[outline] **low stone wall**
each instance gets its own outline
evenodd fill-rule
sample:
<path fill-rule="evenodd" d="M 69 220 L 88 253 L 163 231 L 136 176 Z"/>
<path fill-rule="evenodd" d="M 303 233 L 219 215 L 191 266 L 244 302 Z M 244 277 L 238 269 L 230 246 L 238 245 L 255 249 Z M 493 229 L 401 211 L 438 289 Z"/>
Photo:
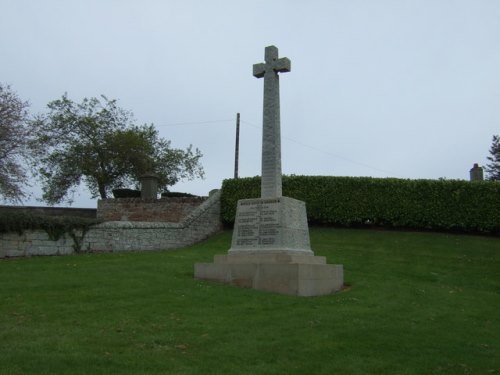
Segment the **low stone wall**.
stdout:
<path fill-rule="evenodd" d="M 9 257 L 29 256 L 40 255 L 60 255 L 75 253 L 75 242 L 70 236 L 66 234 L 56 241 L 55 240 L 51 240 L 46 232 L 42 230 L 27 230 L 21 235 L 15 232 L 5 233 L 0 233 L 0 258 Z"/>
<path fill-rule="evenodd" d="M 220 191 L 211 196 L 178 223 L 117 221 L 106 222 L 93 227 L 85 236 L 82 246 L 83 251 L 115 251 L 138 250 L 155 250 L 168 249 L 188 246 L 207 238 L 222 228 L 220 216 Z"/>
<path fill-rule="evenodd" d="M 6 233 L 0 234 L 0 258 L 7 257 L 39 255 L 53 255 L 70 254 L 76 251 L 88 252 L 97 251 L 128 251 L 161 250 L 177 248 L 188 246 L 198 242 L 221 230 L 222 226 L 220 218 L 220 191 L 211 196 L 178 223 L 115 221 L 102 223 L 92 227 L 82 236 L 82 233 L 76 233 L 73 237 L 67 234 L 63 235 L 59 240 L 54 241 L 49 238 L 46 232 L 40 230 L 34 231 L 26 231 L 21 235 L 14 233 Z"/>
<path fill-rule="evenodd" d="M 206 197 L 169 197 L 171 198 L 152 199 L 148 200 L 139 198 L 126 198 L 106 199 L 98 201 L 97 218 L 103 221 L 126 221 L 165 222 L 176 223 L 180 222 L 207 199 Z"/>

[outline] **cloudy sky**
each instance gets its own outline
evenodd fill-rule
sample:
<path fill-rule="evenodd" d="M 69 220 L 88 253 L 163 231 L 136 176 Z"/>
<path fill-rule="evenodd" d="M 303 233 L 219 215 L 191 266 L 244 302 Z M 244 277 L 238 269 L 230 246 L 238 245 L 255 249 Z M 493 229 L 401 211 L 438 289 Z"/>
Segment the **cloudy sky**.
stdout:
<path fill-rule="evenodd" d="M 176 147 L 185 148 L 190 144 L 202 150 L 206 179 L 179 183 L 169 190 L 205 195 L 234 174 L 235 113 L 241 113 L 240 154 L 240 176 L 260 175 L 263 80 L 252 77 L 252 64 L 263 62 L 265 45 L 277 45 L 281 57 L 288 57 L 292 64 L 292 72 L 281 75 L 282 166 L 285 174 L 316 175 L 467 179 L 473 163 L 485 164 L 493 134 L 500 134 L 500 0 L 251 0 L 43 0 L 0 0 L 0 81 L 11 86 L 20 97 L 31 102 L 31 113 L 44 112 L 47 103 L 66 93 L 74 101 L 103 94 L 118 100 L 121 107 L 132 111 L 138 124 L 151 123 Z M 73 206 L 96 207 L 83 189 Z M 34 187 L 34 198 L 24 204 L 41 205 L 35 200 L 41 193 Z"/>

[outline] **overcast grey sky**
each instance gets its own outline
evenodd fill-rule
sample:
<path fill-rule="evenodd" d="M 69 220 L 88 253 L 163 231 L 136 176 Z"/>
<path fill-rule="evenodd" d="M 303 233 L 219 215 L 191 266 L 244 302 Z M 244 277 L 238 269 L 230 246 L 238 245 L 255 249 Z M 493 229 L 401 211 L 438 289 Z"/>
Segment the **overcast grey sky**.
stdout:
<path fill-rule="evenodd" d="M 129 0 L 0 0 L 0 81 L 11 85 L 21 98 L 30 101 L 32 113 L 44 111 L 46 104 L 66 92 L 73 101 L 102 94 L 118 100 L 121 107 L 132 111 L 138 123 L 153 123 L 164 137 L 172 141 L 173 146 L 184 148 L 190 144 L 202 150 L 206 179 L 180 183 L 170 189 L 204 195 L 211 189 L 220 187 L 222 180 L 233 176 L 236 113 L 241 112 L 240 176 L 260 175 L 263 81 L 252 77 L 252 64 L 264 61 L 264 46 L 277 45 L 281 57 L 288 57 L 292 63 L 292 72 L 281 75 L 282 166 L 284 174 L 466 179 L 473 163 L 485 164 L 493 134 L 500 134 L 500 0 L 269 0 L 265 1 L 211 0 Z M 95 207 L 96 203 L 83 191 L 73 206 Z M 24 204 L 40 204 L 33 199 Z"/>

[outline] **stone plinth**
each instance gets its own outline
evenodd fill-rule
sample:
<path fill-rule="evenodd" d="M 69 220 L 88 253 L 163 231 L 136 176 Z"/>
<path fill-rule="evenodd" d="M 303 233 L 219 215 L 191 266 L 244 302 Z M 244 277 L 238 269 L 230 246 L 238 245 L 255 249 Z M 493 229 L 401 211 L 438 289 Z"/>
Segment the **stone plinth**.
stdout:
<path fill-rule="evenodd" d="M 140 177 L 141 187 L 141 199 L 157 199 L 158 193 L 158 185 L 159 177 L 156 175 L 151 173 L 149 174 L 145 174 Z"/>
<path fill-rule="evenodd" d="M 266 291 L 299 296 L 314 296 L 330 294 L 340 290 L 343 285 L 343 265 L 326 265 L 326 257 L 315 256 L 310 248 L 310 244 L 305 202 L 286 197 L 268 199 L 248 199 L 238 201 L 231 248 L 227 255 L 215 255 L 213 263 L 195 263 L 195 278 L 226 283 L 232 285 Z"/>
<path fill-rule="evenodd" d="M 311 296 L 327 295 L 340 290 L 343 285 L 343 266 L 326 264 L 325 257 L 281 253 L 263 254 L 242 254 L 234 255 L 215 255 L 213 263 L 195 263 L 195 278 L 220 282 L 236 286 L 290 295 L 302 296 L 306 297 Z"/>

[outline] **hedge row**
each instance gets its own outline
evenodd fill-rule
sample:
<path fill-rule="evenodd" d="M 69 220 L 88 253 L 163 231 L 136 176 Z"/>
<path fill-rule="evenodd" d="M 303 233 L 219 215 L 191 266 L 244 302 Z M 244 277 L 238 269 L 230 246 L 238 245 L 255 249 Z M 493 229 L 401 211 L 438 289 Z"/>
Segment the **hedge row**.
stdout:
<path fill-rule="evenodd" d="M 283 176 L 283 195 L 301 200 L 306 202 L 309 223 L 316 224 L 342 226 L 377 226 L 419 229 L 463 231 L 467 232 L 500 233 L 500 183 L 487 181 L 481 182 L 471 182 L 460 180 L 409 180 L 386 178 L 302 176 Z M 232 179 L 223 181 L 221 201 L 222 216 L 224 223 L 232 225 L 235 217 L 237 200 L 248 198 L 256 198 L 260 196 L 260 177 Z"/>
<path fill-rule="evenodd" d="M 101 222 L 95 219 L 63 216 L 58 217 L 42 215 L 35 215 L 28 213 L 2 213 L 0 216 L 0 233 L 15 232 L 21 235 L 26 230 L 44 230 L 48 235 L 51 240 L 58 240 L 65 232 L 72 236 L 75 230 L 79 230 L 86 232 L 91 226 Z"/>

